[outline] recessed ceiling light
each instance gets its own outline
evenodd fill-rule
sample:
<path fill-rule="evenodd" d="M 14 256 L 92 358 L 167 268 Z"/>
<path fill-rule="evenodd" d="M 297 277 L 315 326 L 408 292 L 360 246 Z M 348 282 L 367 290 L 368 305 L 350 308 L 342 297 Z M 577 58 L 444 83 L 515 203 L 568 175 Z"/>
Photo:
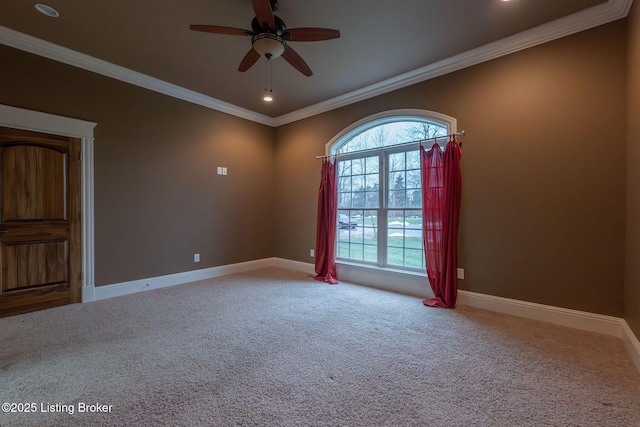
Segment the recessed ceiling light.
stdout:
<path fill-rule="evenodd" d="M 36 4 L 35 6 L 36 10 L 45 15 L 51 17 L 59 17 L 59 12 L 53 8 L 47 5 L 43 4 Z"/>

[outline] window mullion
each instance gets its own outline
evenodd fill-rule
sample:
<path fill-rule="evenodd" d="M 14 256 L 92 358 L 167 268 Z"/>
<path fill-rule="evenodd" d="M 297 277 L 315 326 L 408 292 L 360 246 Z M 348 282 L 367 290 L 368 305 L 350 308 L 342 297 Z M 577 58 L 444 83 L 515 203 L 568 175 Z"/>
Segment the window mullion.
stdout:
<path fill-rule="evenodd" d="M 387 209 L 388 205 L 387 201 L 388 189 L 388 152 L 382 152 L 379 157 L 380 190 L 378 216 L 378 264 L 381 266 L 387 266 Z"/>

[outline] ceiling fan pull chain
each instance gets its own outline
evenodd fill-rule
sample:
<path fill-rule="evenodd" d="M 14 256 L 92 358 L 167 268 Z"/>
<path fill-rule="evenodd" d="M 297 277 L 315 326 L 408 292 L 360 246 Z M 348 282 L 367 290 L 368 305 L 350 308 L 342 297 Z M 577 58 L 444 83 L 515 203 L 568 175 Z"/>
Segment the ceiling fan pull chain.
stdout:
<path fill-rule="evenodd" d="M 273 81 L 272 62 L 270 58 L 267 58 L 267 60 L 265 66 L 265 92 L 273 93 Z"/>

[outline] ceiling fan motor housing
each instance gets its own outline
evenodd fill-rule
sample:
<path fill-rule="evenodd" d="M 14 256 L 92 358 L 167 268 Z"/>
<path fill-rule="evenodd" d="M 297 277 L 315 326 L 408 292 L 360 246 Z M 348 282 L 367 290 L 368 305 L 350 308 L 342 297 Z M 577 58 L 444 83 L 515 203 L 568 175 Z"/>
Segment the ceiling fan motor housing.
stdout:
<path fill-rule="evenodd" d="M 254 33 L 260 33 L 267 32 L 274 33 L 280 36 L 282 36 L 284 30 L 286 30 L 286 25 L 283 20 L 279 17 L 274 15 L 274 19 L 275 27 L 273 28 L 265 28 L 259 23 L 258 19 L 254 17 L 251 24 L 253 34 Z"/>

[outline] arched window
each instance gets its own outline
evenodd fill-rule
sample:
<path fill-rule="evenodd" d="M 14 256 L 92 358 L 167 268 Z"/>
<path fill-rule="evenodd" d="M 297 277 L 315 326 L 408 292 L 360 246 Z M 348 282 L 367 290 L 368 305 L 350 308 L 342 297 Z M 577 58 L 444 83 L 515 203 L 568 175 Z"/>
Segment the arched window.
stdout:
<path fill-rule="evenodd" d="M 422 232 L 422 206 L 419 151 L 420 141 L 455 133 L 456 119 L 433 112 L 420 110 L 396 110 L 369 117 L 356 123 L 343 131 L 327 145 L 327 154 L 339 154 L 336 158 L 338 177 L 338 236 L 336 246 L 336 259 L 386 267 L 424 270 L 425 266 Z M 440 139 L 439 143 L 446 143 L 446 139 Z"/>

